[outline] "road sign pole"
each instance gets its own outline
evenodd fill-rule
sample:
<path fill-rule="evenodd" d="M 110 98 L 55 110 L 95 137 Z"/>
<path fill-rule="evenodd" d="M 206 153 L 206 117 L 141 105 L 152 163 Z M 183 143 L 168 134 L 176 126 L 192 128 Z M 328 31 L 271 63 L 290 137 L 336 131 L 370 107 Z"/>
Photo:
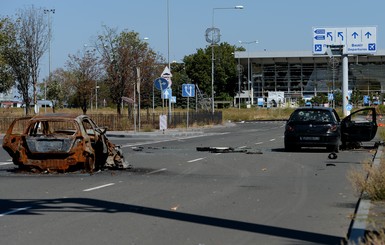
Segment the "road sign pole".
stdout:
<path fill-rule="evenodd" d="M 186 118 L 187 124 L 187 130 L 189 126 L 189 97 L 187 97 L 187 120 Z"/>
<path fill-rule="evenodd" d="M 349 101 L 348 100 L 348 56 L 349 55 L 345 54 L 343 56 L 343 77 L 342 92 L 343 110 L 343 114 L 344 116 L 348 116 L 350 113 L 351 112 L 346 109 Z"/>

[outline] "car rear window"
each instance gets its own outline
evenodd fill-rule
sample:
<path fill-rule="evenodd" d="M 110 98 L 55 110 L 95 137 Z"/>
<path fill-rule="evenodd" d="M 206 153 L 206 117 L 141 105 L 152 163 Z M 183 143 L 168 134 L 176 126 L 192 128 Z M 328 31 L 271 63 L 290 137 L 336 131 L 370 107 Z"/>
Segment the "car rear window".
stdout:
<path fill-rule="evenodd" d="M 322 122 L 335 122 L 336 120 L 332 113 L 330 111 L 324 110 L 296 110 L 292 115 L 290 119 L 292 121 L 303 121 Z"/>

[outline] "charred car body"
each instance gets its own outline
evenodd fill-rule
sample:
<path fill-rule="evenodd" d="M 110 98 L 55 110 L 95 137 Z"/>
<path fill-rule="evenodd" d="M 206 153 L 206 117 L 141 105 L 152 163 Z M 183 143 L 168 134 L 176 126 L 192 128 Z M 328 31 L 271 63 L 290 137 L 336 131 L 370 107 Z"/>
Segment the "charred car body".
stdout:
<path fill-rule="evenodd" d="M 14 120 L 5 134 L 3 142 L 3 147 L 9 154 L 12 157 L 13 163 L 21 168 L 27 168 L 42 171 L 69 171 L 81 169 L 91 172 L 105 168 L 124 169 L 129 167 L 123 156 L 120 146 L 116 146 L 108 140 L 105 134 L 107 129 L 99 127 L 86 115 L 60 114 L 47 114 L 33 117 L 24 117 Z"/>

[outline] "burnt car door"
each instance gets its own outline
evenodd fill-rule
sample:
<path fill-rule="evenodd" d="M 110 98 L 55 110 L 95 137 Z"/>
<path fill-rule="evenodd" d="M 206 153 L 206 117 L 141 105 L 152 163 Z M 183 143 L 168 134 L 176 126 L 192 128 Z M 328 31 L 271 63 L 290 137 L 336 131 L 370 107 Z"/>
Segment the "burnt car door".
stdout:
<path fill-rule="evenodd" d="M 10 124 L 10 125 L 3 139 L 3 147 L 13 159 L 17 158 L 18 153 L 17 152 L 19 148 L 19 143 L 20 145 L 22 135 L 25 131 L 25 130 L 29 123 L 29 120 L 33 117 L 24 117 L 16 119 Z"/>
<path fill-rule="evenodd" d="M 375 108 L 366 108 L 357 111 L 346 117 L 341 121 L 341 140 L 344 145 L 348 142 L 361 142 L 368 141 L 372 140 L 375 136 L 377 131 L 377 117 Z"/>

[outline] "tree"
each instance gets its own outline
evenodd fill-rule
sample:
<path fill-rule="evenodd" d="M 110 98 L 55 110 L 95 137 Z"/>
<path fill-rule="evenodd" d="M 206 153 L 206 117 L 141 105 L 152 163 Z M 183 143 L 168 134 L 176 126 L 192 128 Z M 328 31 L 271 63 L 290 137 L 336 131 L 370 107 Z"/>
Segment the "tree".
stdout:
<path fill-rule="evenodd" d="M 36 106 L 37 100 L 37 88 L 39 72 L 39 64 L 40 60 L 48 48 L 49 40 L 49 32 L 47 24 L 44 20 L 44 11 L 40 8 L 36 8 L 32 5 L 31 7 L 19 11 L 18 15 L 19 31 L 19 38 L 25 50 L 25 53 L 31 77 L 33 89 L 33 101 Z"/>
<path fill-rule="evenodd" d="M 99 61 L 96 55 L 94 50 L 92 51 L 78 52 L 77 55 L 69 55 L 69 60 L 66 65 L 68 68 L 69 73 L 66 77 L 75 90 L 76 95 L 78 102 L 81 107 L 84 115 L 87 111 L 87 104 L 91 101 L 92 97 L 92 91 L 94 90 L 98 80 L 101 78 L 102 74 Z"/>
<path fill-rule="evenodd" d="M 38 9 L 33 6 L 19 11 L 16 16 L 16 20 L 11 20 L 9 17 L 2 20 L 0 29 L 2 38 L 1 53 L 3 64 L 0 71 L 7 71 L 8 80 L 12 76 L 13 76 L 16 81 L 19 92 L 22 96 L 26 107 L 26 114 L 29 114 L 29 107 L 31 100 L 29 94 L 31 84 L 33 88 L 33 101 L 36 105 L 37 97 L 37 88 L 39 72 L 39 63 L 41 58 L 47 49 L 48 48 L 49 36 L 47 25 L 44 21 L 44 13 L 42 9 Z M 13 73 L 11 76 L 9 72 Z"/>
<path fill-rule="evenodd" d="M 47 82 L 46 87 L 47 92 L 46 90 L 47 99 L 52 101 L 53 106 L 53 110 L 55 113 L 55 108 L 58 107 L 62 107 L 64 104 L 66 97 L 68 103 L 68 95 L 71 94 L 75 94 L 75 91 L 71 91 L 71 87 L 68 86 L 67 81 L 67 77 L 69 77 L 69 72 L 67 72 L 60 68 L 61 69 L 56 69 L 52 74 L 51 79 L 46 81 Z"/>
<path fill-rule="evenodd" d="M 0 22 L 0 93 L 3 93 L 8 91 L 14 83 L 14 77 L 12 73 L 12 69 L 7 62 L 4 52 L 5 52 L 8 42 L 9 44 L 9 39 L 7 34 L 5 33 L 5 29 L 9 20 L 10 19 L 1 19 Z"/>
<path fill-rule="evenodd" d="M 1 53 L 4 63 L 3 67 L 10 72 L 9 76 L 13 78 L 16 82 L 16 86 L 23 99 L 25 106 L 25 112 L 28 116 L 29 112 L 30 99 L 29 95 L 30 81 L 30 72 L 25 48 L 20 40 L 19 35 L 19 28 L 9 19 L 3 19 L 1 29 L 2 36 L 3 38 L 1 46 Z"/>
<path fill-rule="evenodd" d="M 98 37 L 97 49 L 101 51 L 103 64 L 106 72 L 106 82 L 110 89 L 111 98 L 117 107 L 117 114 L 121 114 L 122 97 L 130 97 L 133 101 L 134 95 L 138 90 L 137 88 L 138 82 L 138 75 L 140 75 L 140 89 L 143 94 L 149 94 L 152 87 L 152 81 L 156 78 L 156 74 L 159 69 L 156 64 L 158 62 L 159 58 L 157 54 L 149 48 L 148 44 L 140 39 L 138 33 L 132 31 L 130 32 L 124 31 L 118 34 L 116 29 L 109 28 L 105 26 L 104 33 Z M 149 106 L 149 99 L 145 105 Z M 140 74 L 136 73 L 140 69 Z"/>
<path fill-rule="evenodd" d="M 216 99 L 225 100 L 230 100 L 235 94 L 237 90 L 238 78 L 237 79 L 236 61 L 233 54 L 237 47 L 232 46 L 227 43 L 220 43 L 219 45 L 214 47 L 214 90 Z M 207 94 L 211 95 L 211 85 L 212 79 L 211 75 L 212 59 L 212 51 L 211 46 L 207 46 L 206 49 L 198 49 L 196 54 L 194 54 L 187 56 L 183 59 L 188 77 L 197 84 L 198 84 L 199 88 Z"/>

